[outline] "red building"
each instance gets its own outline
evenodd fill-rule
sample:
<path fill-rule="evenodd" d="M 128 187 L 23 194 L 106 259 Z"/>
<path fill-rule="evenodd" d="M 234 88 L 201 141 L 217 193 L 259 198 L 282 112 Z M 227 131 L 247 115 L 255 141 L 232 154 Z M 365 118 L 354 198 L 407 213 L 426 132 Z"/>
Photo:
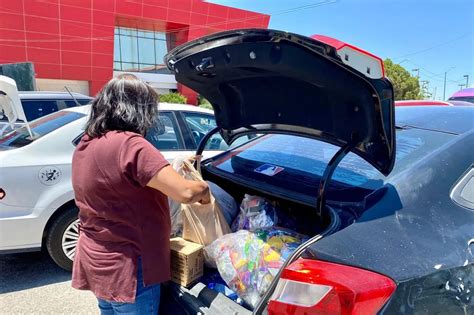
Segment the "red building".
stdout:
<path fill-rule="evenodd" d="M 177 85 L 173 77 L 164 66 L 162 58 L 165 53 L 177 45 L 213 32 L 239 28 L 267 28 L 270 16 L 262 14 L 205 2 L 201 0 L 1 0 L 0 5 L 0 64 L 29 61 L 34 64 L 37 88 L 42 90 L 61 89 L 66 85 L 77 91 L 93 95 L 111 78 L 121 72 L 133 72 L 151 84 L 162 93 L 176 89 L 188 97 L 188 103 L 195 103 L 196 95 L 193 91 Z"/>

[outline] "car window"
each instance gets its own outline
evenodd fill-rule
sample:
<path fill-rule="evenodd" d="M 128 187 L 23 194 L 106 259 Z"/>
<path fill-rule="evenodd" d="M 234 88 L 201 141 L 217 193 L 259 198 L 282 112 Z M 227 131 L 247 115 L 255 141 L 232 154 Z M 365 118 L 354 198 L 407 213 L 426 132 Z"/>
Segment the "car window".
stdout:
<path fill-rule="evenodd" d="M 465 101 L 466 102 L 474 103 L 474 96 L 460 96 L 458 97 L 451 97 L 447 100 Z"/>
<path fill-rule="evenodd" d="M 81 113 L 66 111 L 60 111 L 38 119 L 30 123 L 30 125 L 33 137 L 31 137 L 26 126 L 17 129 L 0 136 L 0 146 L 4 147 L 15 148 L 22 147 L 29 144 L 38 139 L 72 122 L 85 116 L 85 114 Z"/>
<path fill-rule="evenodd" d="M 396 107 L 396 125 L 399 127 L 411 127 L 461 134 L 470 131 L 474 127 L 473 123 L 474 119 L 474 107 L 440 106 L 426 107 L 416 106 Z"/>
<path fill-rule="evenodd" d="M 301 185 L 295 189 L 310 187 L 312 192 L 319 185 L 319 181 L 329 161 L 339 148 L 333 145 L 313 139 L 288 135 L 268 135 L 259 138 L 239 148 L 214 162 L 213 166 L 224 171 L 256 180 L 263 180 L 268 181 L 271 176 L 273 182 L 288 186 L 288 179 L 295 178 Z M 333 174 L 334 181 L 346 186 L 354 186 L 369 189 L 376 189 L 385 181 L 389 181 L 391 176 L 396 175 L 444 144 L 451 140 L 455 136 L 439 133 L 435 138 L 429 131 L 411 129 L 397 131 L 397 147 L 395 168 L 389 177 L 385 177 L 367 162 L 354 153 L 349 153 L 341 162 Z M 260 167 L 267 167 L 277 171 L 268 176 Z"/>
<path fill-rule="evenodd" d="M 57 100 L 58 109 L 60 110 L 63 109 L 72 107 L 79 106 L 75 101 L 71 99 L 72 100 Z M 77 101 L 80 105 L 84 105 L 88 104 L 91 100 L 87 99 L 77 99 Z"/>
<path fill-rule="evenodd" d="M 176 122 L 172 114 L 173 113 L 165 113 L 161 112 L 159 118 L 164 127 L 164 133 L 160 134 L 159 128 L 157 126 L 153 126 L 146 134 L 146 139 L 161 151 L 170 151 L 183 150 L 184 148 L 183 142 Z"/>
<path fill-rule="evenodd" d="M 57 111 L 68 108 L 78 106 L 74 100 L 55 100 L 49 99 L 37 100 L 23 99 L 21 101 L 24 109 L 25 115 L 29 121 L 42 117 Z M 88 99 L 76 99 L 80 105 L 84 105 L 88 104 L 92 100 Z M 7 121 L 7 117 L 3 115 L 3 110 L 0 110 L 0 121 Z"/>
<path fill-rule="evenodd" d="M 205 135 L 207 133 L 216 127 L 216 123 L 215 119 L 212 115 L 206 114 L 185 112 L 183 113 L 185 121 L 191 132 L 195 147 L 195 149 Z M 219 150 L 223 151 L 228 149 L 228 145 L 224 142 L 220 134 L 214 134 L 205 146 L 205 150 Z"/>
<path fill-rule="evenodd" d="M 56 100 L 45 99 L 41 100 L 34 100 L 21 100 L 25 115 L 28 121 L 31 121 L 36 119 L 50 114 L 54 112 L 58 111 L 58 105 Z"/>
<path fill-rule="evenodd" d="M 468 208 L 474 210 L 474 167 L 471 167 L 458 181 L 454 186 L 451 193 L 451 197 L 456 203 L 460 205 Z"/>

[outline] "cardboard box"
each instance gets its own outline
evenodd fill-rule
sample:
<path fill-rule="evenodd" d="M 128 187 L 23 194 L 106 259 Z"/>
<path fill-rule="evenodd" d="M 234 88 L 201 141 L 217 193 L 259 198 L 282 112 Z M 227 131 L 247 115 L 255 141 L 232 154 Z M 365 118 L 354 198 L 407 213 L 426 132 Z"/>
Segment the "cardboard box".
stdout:
<path fill-rule="evenodd" d="M 202 245 L 187 241 L 178 237 L 170 239 L 171 257 L 171 280 L 174 282 L 186 287 L 203 275 L 203 266 L 204 264 L 203 249 Z"/>

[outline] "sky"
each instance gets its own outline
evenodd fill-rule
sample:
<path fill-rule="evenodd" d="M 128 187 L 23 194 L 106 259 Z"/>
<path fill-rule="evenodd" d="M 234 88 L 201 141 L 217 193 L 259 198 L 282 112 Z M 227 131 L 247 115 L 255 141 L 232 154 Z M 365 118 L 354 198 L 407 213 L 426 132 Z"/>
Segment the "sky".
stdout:
<path fill-rule="evenodd" d="M 469 75 L 469 87 L 474 87 L 474 1 L 469 0 L 313 0 L 213 0 L 208 2 L 254 11 L 271 15 L 269 28 L 287 31 L 309 36 L 315 34 L 330 36 L 364 49 L 384 59 L 389 58 L 403 66 L 412 74 L 418 74 L 412 69 L 419 69 L 420 80 L 427 80 L 429 90 L 437 100 L 443 99 L 444 85 L 444 75 L 447 71 L 446 99 L 461 88 L 458 84 L 467 84 L 464 75 Z"/>

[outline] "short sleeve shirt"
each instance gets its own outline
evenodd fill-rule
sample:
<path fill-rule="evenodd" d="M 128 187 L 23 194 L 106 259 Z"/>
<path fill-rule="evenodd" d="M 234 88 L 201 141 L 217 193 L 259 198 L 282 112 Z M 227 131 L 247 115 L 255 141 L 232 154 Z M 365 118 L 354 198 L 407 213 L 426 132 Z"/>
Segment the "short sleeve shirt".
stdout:
<path fill-rule="evenodd" d="M 137 260 L 140 255 L 142 259 L 144 285 L 160 283 L 170 279 L 170 217 L 167 197 L 159 191 L 146 186 L 154 175 L 169 164 L 160 152 L 139 134 L 128 132 L 110 131 L 100 138 L 92 138 L 85 135 L 74 152 L 72 164 L 72 180 L 76 203 L 79 209 L 80 227 L 80 235 L 74 259 L 72 284 L 74 288 L 91 290 L 99 298 L 110 301 L 125 302 L 134 302 L 137 284 Z"/>

